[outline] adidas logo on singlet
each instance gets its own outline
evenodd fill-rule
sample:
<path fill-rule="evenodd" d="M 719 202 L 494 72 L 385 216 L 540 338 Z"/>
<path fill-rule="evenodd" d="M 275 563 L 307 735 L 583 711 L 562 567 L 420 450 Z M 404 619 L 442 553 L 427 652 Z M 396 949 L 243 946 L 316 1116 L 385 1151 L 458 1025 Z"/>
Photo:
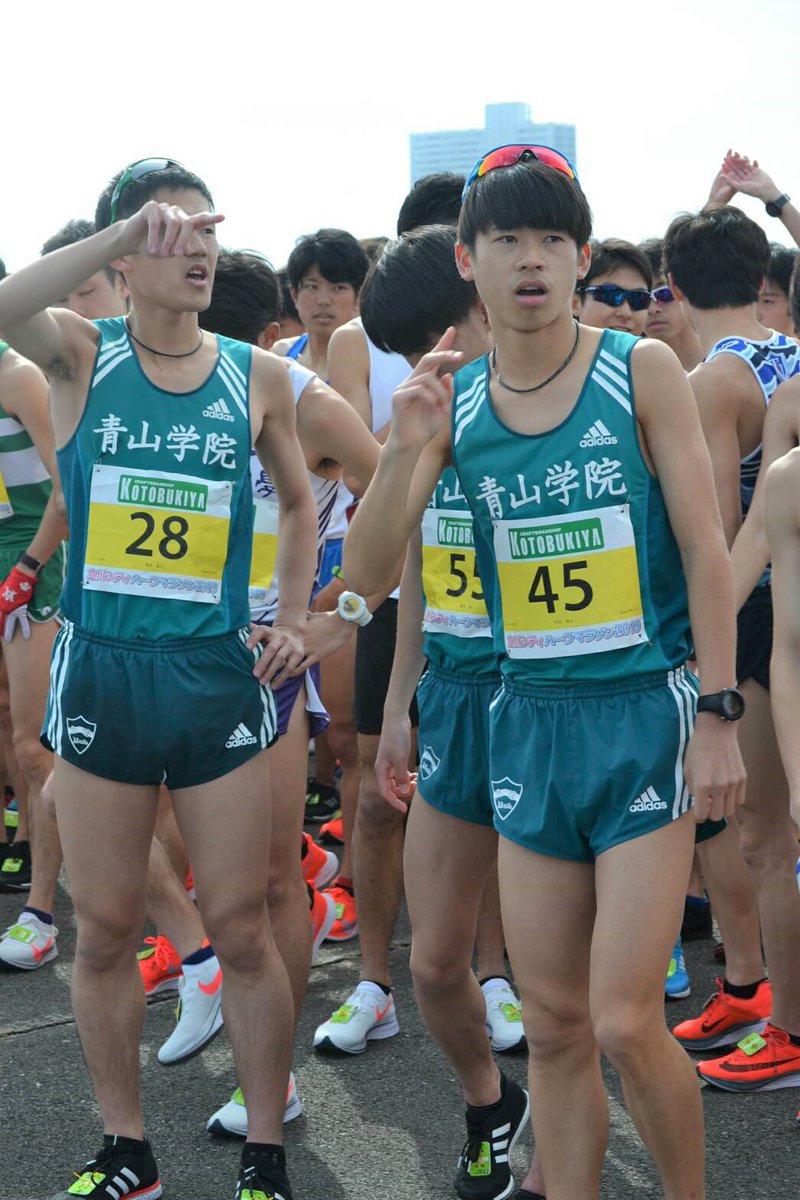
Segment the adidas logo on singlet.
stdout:
<path fill-rule="evenodd" d="M 584 435 L 579 444 L 583 448 L 598 446 L 617 444 L 618 440 L 617 437 L 612 435 L 602 421 L 597 420 Z"/>
<path fill-rule="evenodd" d="M 666 810 L 668 807 L 667 803 L 660 799 L 653 788 L 649 786 L 634 802 L 629 808 L 629 812 L 634 813 L 661 810 Z"/>
<path fill-rule="evenodd" d="M 240 722 L 229 738 L 226 743 L 226 748 L 236 748 L 256 744 L 258 739 L 254 736 L 244 723 Z"/>
<path fill-rule="evenodd" d="M 224 400 L 225 399 L 221 399 L 214 402 L 204 409 L 202 415 L 212 419 L 216 419 L 231 422 L 235 420 Z"/>

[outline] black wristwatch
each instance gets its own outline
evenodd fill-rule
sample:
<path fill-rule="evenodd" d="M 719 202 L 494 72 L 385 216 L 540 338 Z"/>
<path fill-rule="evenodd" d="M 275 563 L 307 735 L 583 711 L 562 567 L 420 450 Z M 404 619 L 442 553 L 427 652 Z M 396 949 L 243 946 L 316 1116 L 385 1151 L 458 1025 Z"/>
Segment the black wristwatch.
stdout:
<path fill-rule="evenodd" d="M 785 205 L 790 201 L 790 197 L 785 193 L 780 195 L 774 200 L 765 203 L 765 208 L 768 215 L 772 217 L 779 217 Z"/>
<path fill-rule="evenodd" d="M 24 566 L 36 575 L 40 573 L 44 564 L 25 552 L 21 552 L 16 561 Z"/>
<path fill-rule="evenodd" d="M 703 695 L 698 698 L 697 713 L 708 712 L 715 714 L 726 722 L 733 722 L 739 720 L 744 715 L 745 707 L 745 701 L 741 694 L 734 688 L 729 688 L 716 693 Z"/>

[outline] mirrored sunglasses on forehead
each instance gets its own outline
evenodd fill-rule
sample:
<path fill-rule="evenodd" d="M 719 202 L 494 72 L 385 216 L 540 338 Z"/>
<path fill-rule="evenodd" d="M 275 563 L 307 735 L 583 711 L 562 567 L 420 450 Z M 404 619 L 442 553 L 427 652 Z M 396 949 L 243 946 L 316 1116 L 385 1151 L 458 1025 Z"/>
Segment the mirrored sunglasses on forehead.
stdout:
<path fill-rule="evenodd" d="M 528 145 L 512 144 L 495 148 L 477 160 L 467 177 L 462 193 L 462 203 L 474 181 L 497 168 L 511 166 L 520 162 L 537 161 L 554 168 L 565 174 L 579 186 L 578 176 L 572 163 L 560 152 L 551 147 L 539 145 Z"/>
<path fill-rule="evenodd" d="M 164 158 L 146 158 L 131 163 L 123 170 L 113 190 L 110 203 L 110 223 L 114 223 L 117 219 L 119 203 L 123 193 L 130 183 L 135 182 L 147 175 L 165 170 L 171 167 L 182 166 L 175 160 Z"/>
<path fill-rule="evenodd" d="M 643 311 L 648 308 L 651 302 L 651 292 L 645 288 L 629 289 L 609 284 L 581 286 L 575 289 L 580 296 L 590 295 L 595 300 L 612 308 L 618 308 L 627 302 L 632 311 Z"/>

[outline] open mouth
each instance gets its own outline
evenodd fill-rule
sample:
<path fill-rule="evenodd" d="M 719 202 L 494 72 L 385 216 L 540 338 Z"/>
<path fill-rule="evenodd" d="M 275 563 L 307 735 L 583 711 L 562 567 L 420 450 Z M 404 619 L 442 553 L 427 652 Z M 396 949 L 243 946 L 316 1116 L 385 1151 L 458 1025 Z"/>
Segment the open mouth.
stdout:
<path fill-rule="evenodd" d="M 186 274 L 186 278 L 195 283 L 206 283 L 208 279 L 208 271 L 206 267 L 198 264 L 192 267 Z"/>
<path fill-rule="evenodd" d="M 519 285 L 515 290 L 515 295 L 526 297 L 542 297 L 546 294 L 546 290 L 540 285 L 532 283 L 525 283 Z"/>

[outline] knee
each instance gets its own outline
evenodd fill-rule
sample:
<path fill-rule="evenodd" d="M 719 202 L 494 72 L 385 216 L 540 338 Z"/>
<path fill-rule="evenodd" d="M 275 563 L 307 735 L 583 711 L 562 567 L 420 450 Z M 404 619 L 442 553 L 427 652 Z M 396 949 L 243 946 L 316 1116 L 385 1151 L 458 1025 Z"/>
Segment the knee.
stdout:
<path fill-rule="evenodd" d="M 270 912 L 277 909 L 284 909 L 294 904 L 308 905 L 308 895 L 300 863 L 296 856 L 284 855 L 277 861 L 271 862 L 267 890 L 267 907 Z"/>
<path fill-rule="evenodd" d="M 424 992 L 449 991 L 463 985 L 471 970 L 469 953 L 465 955 L 453 954 L 452 949 L 442 946 L 421 947 L 414 944 L 412 939 L 412 950 L 410 960 L 410 968 L 415 988 Z"/>
<path fill-rule="evenodd" d="M 47 816 L 54 820 L 56 819 L 56 811 L 53 774 L 52 769 L 46 779 L 42 787 L 41 797 L 43 810 Z"/>
<path fill-rule="evenodd" d="M 538 993 L 520 987 L 523 1023 L 531 1059 L 541 1064 L 578 1050 L 583 1054 L 594 1042 L 594 1034 L 588 1008 L 575 997 Z"/>
<path fill-rule="evenodd" d="M 28 780 L 37 780 L 42 785 L 51 770 L 52 761 L 49 753 L 41 743 L 38 736 L 27 731 L 19 731 L 15 730 L 13 738 L 14 751 L 21 769 Z"/>
<path fill-rule="evenodd" d="M 755 878 L 763 878 L 787 871 L 792 873 L 797 859 L 797 847 L 788 818 L 789 814 L 787 806 L 786 820 L 767 822 L 749 820 L 742 823 L 740 830 L 740 842 L 742 857 Z"/>
<path fill-rule="evenodd" d="M 141 918 L 131 921 L 130 916 L 123 912 L 106 912 L 88 917 L 78 912 L 78 935 L 76 947 L 76 960 L 83 970 L 93 973 L 101 973 L 119 968 L 121 964 L 130 962 L 134 959 L 142 928 Z"/>
<path fill-rule="evenodd" d="M 344 769 L 358 765 L 358 749 L 355 731 L 352 724 L 332 720 L 326 731 L 330 752 L 340 763 Z"/>
<path fill-rule="evenodd" d="M 663 1013 L 654 1014 L 648 1009 L 621 1002 L 617 1000 L 594 1015 L 593 1027 L 595 1039 L 600 1049 L 620 1073 L 630 1076 L 645 1059 L 649 1048 L 654 1042 L 659 1030 L 664 1028 Z"/>
<path fill-rule="evenodd" d="M 262 913 L 252 913 L 226 911 L 204 915 L 204 923 L 207 936 L 224 968 L 230 969 L 241 975 L 251 975 L 259 973 L 265 965 L 267 920 L 265 907 Z"/>

